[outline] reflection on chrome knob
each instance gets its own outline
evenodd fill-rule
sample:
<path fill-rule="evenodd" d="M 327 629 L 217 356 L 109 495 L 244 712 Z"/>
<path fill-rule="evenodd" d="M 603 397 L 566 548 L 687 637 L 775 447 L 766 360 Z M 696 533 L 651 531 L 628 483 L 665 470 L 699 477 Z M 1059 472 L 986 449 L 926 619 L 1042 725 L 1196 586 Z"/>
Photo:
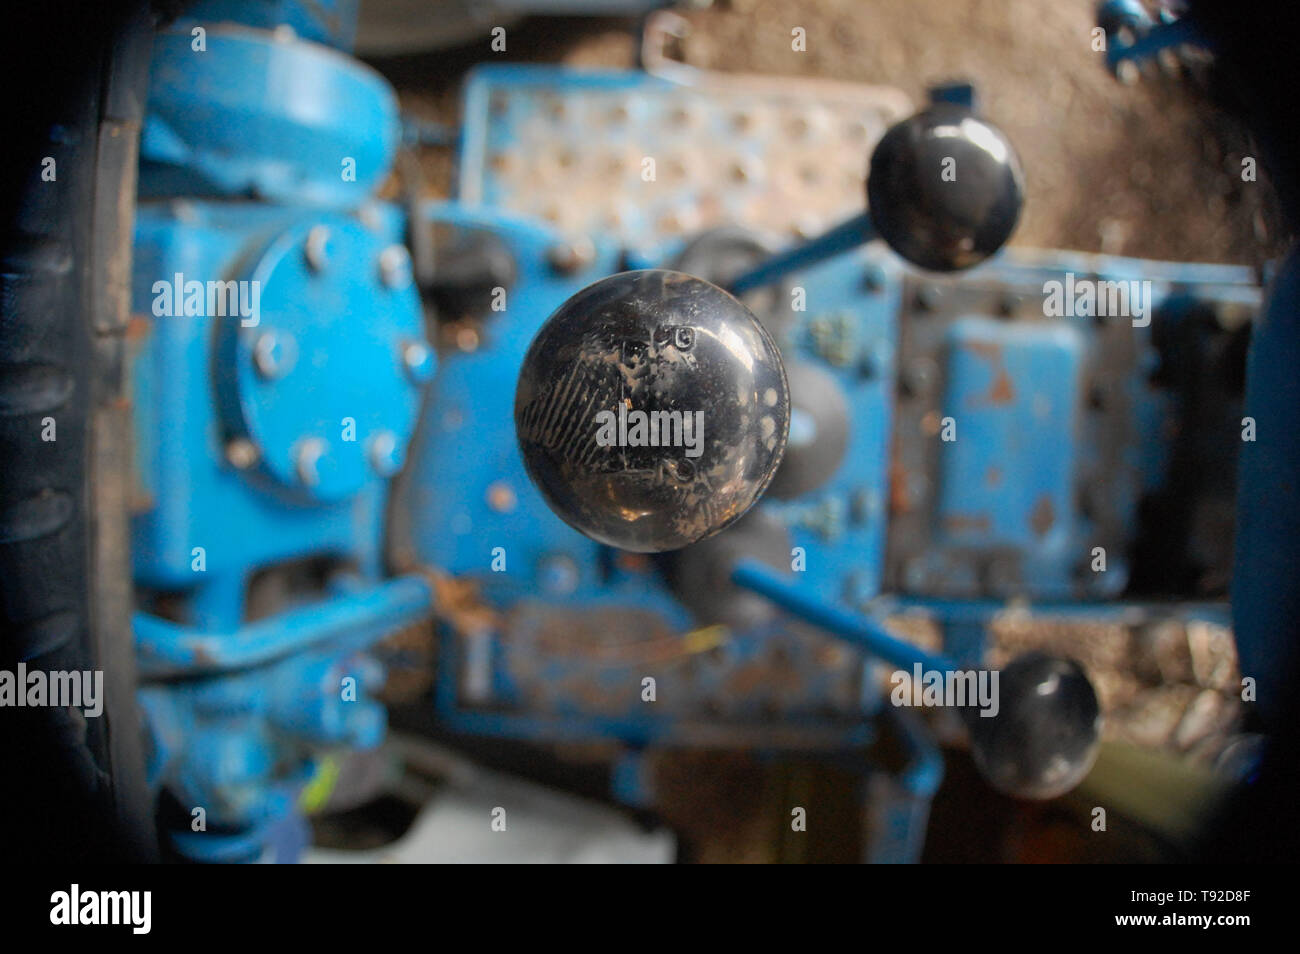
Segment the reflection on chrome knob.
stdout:
<path fill-rule="evenodd" d="M 645 270 L 621 273 L 591 284 L 564 303 L 542 326 L 525 356 L 516 394 L 515 419 L 518 442 L 529 474 L 551 508 L 566 522 L 593 539 L 628 551 L 653 552 L 677 549 L 715 533 L 742 516 L 767 488 L 785 451 L 790 405 L 785 371 L 776 344 L 745 306 L 717 286 L 676 271 Z"/>
<path fill-rule="evenodd" d="M 1100 741 L 1101 713 L 1095 690 L 1083 669 L 1074 661 L 1032 651 L 1016 658 L 999 674 L 997 715 L 982 717 L 976 709 L 968 712 L 973 758 L 983 777 L 1002 792 L 1022 798 L 1047 799 L 1066 793 L 1084 779 L 1097 758 Z"/>
<path fill-rule="evenodd" d="M 999 250 L 1013 233 L 1024 200 L 1023 172 L 1012 146 L 1000 130 L 961 106 L 938 103 L 890 128 L 872 155 L 867 185 L 870 214 L 877 233 L 902 257 L 924 269 L 949 271 L 971 267 Z"/>

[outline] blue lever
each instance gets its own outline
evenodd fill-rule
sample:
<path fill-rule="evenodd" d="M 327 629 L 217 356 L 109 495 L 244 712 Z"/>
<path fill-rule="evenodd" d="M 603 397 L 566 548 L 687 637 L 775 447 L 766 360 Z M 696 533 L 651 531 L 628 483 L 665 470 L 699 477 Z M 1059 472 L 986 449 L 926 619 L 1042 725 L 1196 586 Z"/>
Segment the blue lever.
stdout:
<path fill-rule="evenodd" d="M 738 296 L 781 279 L 791 273 L 808 268 L 830 258 L 858 247 L 876 238 L 877 233 L 868 212 L 862 212 L 819 236 L 771 257 L 729 283 L 728 291 Z"/>
<path fill-rule="evenodd" d="M 954 671 L 960 668 L 955 662 L 940 654 L 932 653 L 892 636 L 881 624 L 867 617 L 836 608 L 808 595 L 770 567 L 752 558 L 743 558 L 732 568 L 731 579 L 734 584 L 763 596 L 789 613 L 851 644 L 901 668 L 910 670 L 918 663 L 926 670 Z"/>

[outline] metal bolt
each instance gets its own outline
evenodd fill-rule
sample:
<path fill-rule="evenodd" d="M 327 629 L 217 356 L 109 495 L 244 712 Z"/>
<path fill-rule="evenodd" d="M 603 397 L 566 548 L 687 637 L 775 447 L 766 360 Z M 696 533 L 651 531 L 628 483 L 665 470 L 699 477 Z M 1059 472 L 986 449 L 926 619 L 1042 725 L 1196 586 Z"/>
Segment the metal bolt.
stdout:
<path fill-rule="evenodd" d="M 936 364 L 933 360 L 925 358 L 918 358 L 911 361 L 906 365 L 903 376 L 903 384 L 908 393 L 913 396 L 924 396 L 930 391 L 938 375 L 938 369 Z"/>
<path fill-rule="evenodd" d="M 936 285 L 928 284 L 922 286 L 918 291 L 916 297 L 916 303 L 919 309 L 927 311 L 936 310 L 943 302 L 943 289 Z"/>
<path fill-rule="evenodd" d="M 433 353 L 427 343 L 417 340 L 409 340 L 402 346 L 402 360 L 411 381 L 416 384 L 422 384 L 430 379 L 433 369 Z"/>
<path fill-rule="evenodd" d="M 571 274 L 586 268 L 595 260 L 595 248 L 590 238 L 582 236 L 578 238 L 553 245 L 547 252 L 548 261 L 552 268 L 563 274 Z"/>
<path fill-rule="evenodd" d="M 319 437 L 309 437 L 300 441 L 295 451 L 295 471 L 300 482 L 306 487 L 314 487 L 320 484 L 319 462 L 329 449 L 325 440 Z"/>
<path fill-rule="evenodd" d="M 312 227 L 309 231 L 305 242 L 304 251 L 308 265 L 314 271 L 318 272 L 324 269 L 328 263 L 330 232 L 326 226 L 318 225 Z"/>
<path fill-rule="evenodd" d="M 566 596 L 572 594 L 577 588 L 581 580 L 581 572 L 575 561 L 569 556 L 562 554 L 553 554 L 543 557 L 538 566 L 537 572 L 538 580 L 543 590 L 556 596 Z"/>
<path fill-rule="evenodd" d="M 186 200 L 172 200 L 169 206 L 171 212 L 178 222 L 189 224 L 197 223 L 201 217 L 199 210 L 193 202 Z"/>
<path fill-rule="evenodd" d="M 884 288 L 887 278 L 884 269 L 878 265 L 870 264 L 863 269 L 863 289 L 869 293 L 877 293 Z"/>
<path fill-rule="evenodd" d="M 397 472 L 401 465 L 397 436 L 391 430 L 381 430 L 372 436 L 368 443 L 368 458 L 370 465 L 375 472 L 382 477 L 387 477 Z"/>
<path fill-rule="evenodd" d="M 379 265 L 381 278 L 385 286 L 394 289 L 404 288 L 411 283 L 411 262 L 409 252 L 405 246 L 395 244 L 387 247 L 379 254 Z"/>
<path fill-rule="evenodd" d="M 883 339 L 877 339 L 863 349 L 859 366 L 859 374 L 864 379 L 872 379 L 884 375 L 889 368 L 891 359 L 890 347 L 887 341 Z"/>
<path fill-rule="evenodd" d="M 517 497 L 511 486 L 503 481 L 496 481 L 487 488 L 487 502 L 494 511 L 501 513 L 508 513 L 513 511 L 517 505 Z"/>
<path fill-rule="evenodd" d="M 291 370 L 296 360 L 296 344 L 291 336 L 286 333 L 269 331 L 260 335 L 254 344 L 253 355 L 254 364 L 259 376 L 266 380 L 273 380 L 283 377 Z"/>
<path fill-rule="evenodd" d="M 377 233 L 381 231 L 384 223 L 380 208 L 375 202 L 367 202 L 358 209 L 357 216 L 360 222 L 369 230 Z"/>
<path fill-rule="evenodd" d="M 236 469 L 245 470 L 255 465 L 260 457 L 257 447 L 249 439 L 240 437 L 230 440 L 225 447 L 225 454 L 227 462 Z"/>
<path fill-rule="evenodd" d="M 879 510 L 879 498 L 876 492 L 866 487 L 862 487 L 855 490 L 850 497 L 849 512 L 849 521 L 856 525 L 863 525 L 875 518 Z"/>
<path fill-rule="evenodd" d="M 467 325 L 462 325 L 455 331 L 455 339 L 457 348 L 464 353 L 472 353 L 478 350 L 480 343 L 479 333 L 474 327 Z"/>

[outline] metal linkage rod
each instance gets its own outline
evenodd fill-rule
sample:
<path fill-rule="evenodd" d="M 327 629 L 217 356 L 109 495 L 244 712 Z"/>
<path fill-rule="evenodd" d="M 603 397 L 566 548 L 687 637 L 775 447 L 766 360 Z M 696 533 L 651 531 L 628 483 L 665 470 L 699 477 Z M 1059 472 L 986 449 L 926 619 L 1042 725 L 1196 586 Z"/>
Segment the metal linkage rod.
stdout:
<path fill-rule="evenodd" d="M 862 212 L 819 236 L 776 254 L 732 281 L 728 289 L 733 295 L 740 295 L 775 282 L 790 274 L 810 267 L 835 256 L 859 247 L 878 236 L 868 212 Z"/>
<path fill-rule="evenodd" d="M 931 653 L 893 636 L 880 624 L 868 617 L 836 608 L 808 595 L 768 566 L 752 558 L 738 560 L 732 570 L 731 579 L 734 584 L 763 596 L 787 612 L 838 637 L 849 643 L 901 668 L 910 670 L 917 664 L 931 671 L 955 671 L 961 667 L 943 655 Z"/>

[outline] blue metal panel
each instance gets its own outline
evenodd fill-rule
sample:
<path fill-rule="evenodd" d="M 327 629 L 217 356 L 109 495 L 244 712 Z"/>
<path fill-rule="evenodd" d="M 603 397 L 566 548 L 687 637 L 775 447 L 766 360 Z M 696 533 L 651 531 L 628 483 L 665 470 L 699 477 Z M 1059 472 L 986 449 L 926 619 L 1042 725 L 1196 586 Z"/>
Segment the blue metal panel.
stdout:
<path fill-rule="evenodd" d="M 812 268 L 798 278 L 799 286 L 807 290 L 807 310 L 790 314 L 791 322 L 780 343 L 787 361 L 808 361 L 832 375 L 848 403 L 849 438 L 842 462 L 822 486 L 794 500 L 765 499 L 757 506 L 778 518 L 789 530 L 793 545 L 803 547 L 808 556 L 800 584 L 826 602 L 855 605 L 879 594 L 882 580 L 888 508 L 898 312 L 902 294 L 902 273 L 895 258 L 877 248 L 848 254 Z"/>
<path fill-rule="evenodd" d="M 1013 324 L 980 317 L 957 319 L 948 332 L 948 383 L 944 409 L 955 425 L 949 441 L 942 433 L 937 541 L 943 546 L 1017 549 L 1034 568 L 1041 590 L 1049 589 L 1052 576 L 1067 577 L 1080 543 L 1072 524 L 1074 477 L 1076 464 L 1083 342 L 1078 328 L 1057 324 Z"/>
<path fill-rule="evenodd" d="M 426 208 L 427 217 L 450 225 L 493 229 L 505 239 L 519 267 L 517 283 L 509 290 L 506 310 L 488 314 L 481 344 L 472 351 L 446 354 L 428 397 L 430 409 L 412 453 L 414 473 L 410 509 L 413 521 L 412 540 L 420 560 L 453 574 L 479 576 L 493 602 L 506 603 L 529 594 L 564 597 L 583 604 L 616 596 L 622 583 L 631 592 L 646 592 L 649 567 L 643 560 L 615 567 L 615 581 L 607 585 L 600 577 L 602 547 L 575 531 L 551 512 L 526 475 L 513 430 L 514 387 L 526 348 L 540 325 L 558 305 L 598 275 L 618 270 L 615 250 L 601 249 L 589 270 L 571 275 L 559 274 L 547 264 L 547 252 L 560 238 L 542 227 L 490 211 L 438 204 Z M 508 547 L 504 572 L 491 572 L 494 548 Z M 650 603 L 681 618 L 672 601 L 651 599 Z"/>

